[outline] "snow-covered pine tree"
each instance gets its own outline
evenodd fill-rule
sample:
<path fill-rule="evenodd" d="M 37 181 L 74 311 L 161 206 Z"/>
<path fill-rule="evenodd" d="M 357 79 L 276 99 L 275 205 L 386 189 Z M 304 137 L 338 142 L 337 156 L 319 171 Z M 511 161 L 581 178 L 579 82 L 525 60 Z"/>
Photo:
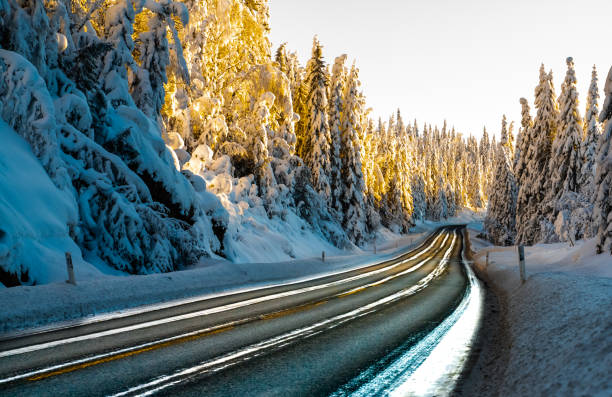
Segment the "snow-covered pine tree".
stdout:
<path fill-rule="evenodd" d="M 507 146 L 509 147 L 510 151 L 512 164 L 514 165 L 515 151 L 515 146 L 514 125 L 514 121 L 511 121 L 508 127 L 508 142 Z"/>
<path fill-rule="evenodd" d="M 482 179 L 481 183 L 482 191 L 485 201 L 488 200 L 488 193 L 490 173 L 491 167 L 492 169 L 490 158 L 491 146 L 488 133 L 484 126 L 482 136 L 480 142 L 479 150 L 482 173 L 481 177 Z"/>
<path fill-rule="evenodd" d="M 587 96 L 587 104 L 584 123 L 584 136 L 581 147 L 581 153 L 582 167 L 579 181 L 580 193 L 590 201 L 593 201 L 594 189 L 594 179 L 596 168 L 596 154 L 598 141 L 601 134 L 601 126 L 598 119 L 599 113 L 598 102 L 599 96 L 597 71 L 595 66 L 593 66 L 592 77 Z"/>
<path fill-rule="evenodd" d="M 504 114 L 502 118 L 502 124 L 500 136 L 500 143 L 510 150 L 512 150 L 510 146 L 511 142 L 509 138 L 507 118 L 505 114 Z"/>
<path fill-rule="evenodd" d="M 612 68 L 611 68 L 606 79 L 604 87 L 605 99 L 599 119 L 603 126 L 603 130 L 598 142 L 597 157 L 597 166 L 595 177 L 595 185 L 594 202 L 593 221 L 597 229 L 597 247 L 596 249 L 598 254 L 606 252 L 612 254 Z"/>
<path fill-rule="evenodd" d="M 343 184 L 341 176 L 342 164 L 340 152 L 342 140 L 342 119 L 344 107 L 344 94 L 347 77 L 345 64 L 347 56 L 344 54 L 336 58 L 332 70 L 332 74 L 330 90 L 329 113 L 329 121 L 331 141 L 331 172 L 330 176 L 331 196 L 330 204 L 332 209 L 337 214 L 338 219 L 342 219 L 343 215 L 342 194 L 343 196 Z"/>
<path fill-rule="evenodd" d="M 390 147 L 387 153 L 387 162 L 385 166 L 386 182 L 386 190 L 381 207 L 381 220 L 385 226 L 397 232 L 402 232 L 407 226 L 407 218 L 403 207 L 402 182 L 403 177 L 399 141 L 398 139 L 392 139 Z"/>
<path fill-rule="evenodd" d="M 184 3 L 167 0 L 149 0 L 142 3 L 150 13 L 144 13 L 137 9 L 136 24 L 137 28 L 134 52 L 139 67 L 132 67 L 131 71 L 133 72 L 130 84 L 131 93 L 137 106 L 150 117 L 157 119 L 164 103 L 165 93 L 164 84 L 168 82 L 166 71 L 170 61 L 169 45 L 167 35 L 168 30 L 172 35 L 177 65 L 180 71 L 179 75 L 184 79 L 186 84 L 189 85 L 189 75 L 183 54 L 183 50 L 175 24 L 175 18 L 184 26 L 188 25 L 189 13 Z"/>
<path fill-rule="evenodd" d="M 398 125 L 401 127 L 398 139 L 399 160 L 400 172 L 400 184 L 402 199 L 402 208 L 403 208 L 406 231 L 409 226 L 409 221 L 412 216 L 414 210 L 414 206 L 410 180 L 410 175 L 413 171 L 414 165 L 414 158 L 411 152 L 412 149 L 409 134 L 408 128 L 405 128 L 398 109 Z"/>
<path fill-rule="evenodd" d="M 533 121 L 530 112 L 530 108 L 527 99 L 521 97 L 520 101 L 521 107 L 521 128 L 517 138 L 517 143 L 515 151 L 514 170 L 516 180 L 519 187 L 524 183 L 523 179 L 524 178 L 528 160 L 527 156 L 529 145 L 533 138 L 531 134 L 532 133 Z M 520 210 L 517 206 L 517 211 L 521 211 Z"/>
<path fill-rule="evenodd" d="M 496 157 L 495 170 L 491 186 L 487 214 L 484 223 L 485 230 L 490 240 L 497 245 L 502 245 L 506 246 L 514 244 L 516 233 L 516 200 L 517 190 L 512 167 L 512 163 L 507 134 L 504 134 L 505 122 L 505 116 L 502 122 L 502 137 L 496 151 Z"/>
<path fill-rule="evenodd" d="M 384 178 L 376 160 L 378 154 L 376 150 L 378 141 L 378 136 L 374 127 L 373 121 L 369 118 L 363 142 L 364 155 L 362 159 L 362 164 L 364 172 L 364 179 L 366 187 L 366 198 L 367 208 L 366 217 L 368 230 L 375 231 L 380 225 L 380 216 L 377 210 L 377 205 L 380 201 L 384 190 Z"/>
<path fill-rule="evenodd" d="M 466 185 L 466 201 L 474 208 L 482 208 L 483 202 L 481 188 L 481 164 L 477 139 L 470 135 L 467 149 L 463 154 L 462 162 L 465 168 L 461 182 Z"/>
<path fill-rule="evenodd" d="M 313 42 L 312 56 L 307 65 L 307 86 L 308 90 L 307 103 L 306 130 L 302 149 L 300 156 L 311 169 L 313 188 L 329 203 L 331 196 L 330 176 L 331 172 L 331 151 L 330 144 L 331 140 L 327 116 L 328 105 L 327 96 L 327 87 L 326 66 L 322 54 L 322 47 L 316 35 Z"/>
<path fill-rule="evenodd" d="M 358 245 L 363 244 L 367 238 L 365 204 L 365 184 L 363 175 L 359 136 L 362 135 L 360 119 L 364 106 L 363 99 L 359 90 L 358 69 L 353 65 L 349 75 L 344 93 L 344 110 L 342 114 L 340 158 L 342 162 L 342 181 L 343 227 L 350 239 Z"/>
<path fill-rule="evenodd" d="M 547 233 L 552 229 L 552 224 L 546 219 L 542 208 L 549 186 L 549 170 L 548 165 L 550 161 L 552 141 L 557 133 L 558 108 L 552 80 L 552 72 L 546 73 L 543 64 L 540 69 L 540 76 L 539 83 L 535 90 L 535 104 L 537 111 L 532 130 L 532 136 L 526 156 L 528 160 L 526 171 L 528 178 L 519 188 L 517 204 L 521 208 L 517 222 L 517 241 L 522 244 L 532 245 L 541 239 L 543 230 Z"/>
<path fill-rule="evenodd" d="M 543 207 L 544 213 L 552 224 L 558 224 L 557 217 L 561 210 L 560 205 L 563 196 L 571 192 L 577 193 L 579 189 L 578 183 L 580 174 L 581 166 L 579 148 L 583 134 L 582 125 L 582 120 L 579 114 L 578 103 L 578 93 L 576 87 L 576 79 L 573 59 L 569 57 L 566 61 L 568 68 L 559 100 L 559 106 L 560 110 L 558 122 L 558 132 L 552 145 L 552 150 L 548 171 L 550 178 L 546 198 Z M 543 236 L 545 240 L 555 239 L 554 236 Z M 577 236 L 568 236 L 573 241 Z M 563 201 L 568 201 L 566 196 Z M 556 236 L 556 238 L 563 238 L 560 236 Z"/>
<path fill-rule="evenodd" d="M 280 45 L 277 50 L 275 54 L 275 60 L 277 63 L 280 70 L 288 76 L 289 76 L 289 60 L 287 55 L 287 51 L 286 47 L 287 43 L 285 42 Z"/>

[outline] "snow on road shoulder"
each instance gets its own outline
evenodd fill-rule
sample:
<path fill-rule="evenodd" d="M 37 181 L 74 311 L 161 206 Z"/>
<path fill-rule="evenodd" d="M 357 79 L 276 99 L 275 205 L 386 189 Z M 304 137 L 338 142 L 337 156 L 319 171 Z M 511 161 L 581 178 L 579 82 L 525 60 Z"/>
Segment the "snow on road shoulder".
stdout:
<path fill-rule="evenodd" d="M 612 395 L 612 379 L 609 375 L 612 364 L 612 291 L 612 260 L 609 255 L 594 255 L 594 240 L 580 241 L 573 247 L 563 244 L 543 244 L 526 248 L 526 262 L 527 282 L 521 285 L 518 269 L 516 248 L 493 247 L 474 236 L 472 231 L 472 248 L 476 253 L 476 267 L 490 279 L 493 288 L 501 293 L 509 330 L 509 356 L 502 382 L 497 388 L 499 395 Z M 482 253 L 490 250 L 488 268 Z"/>

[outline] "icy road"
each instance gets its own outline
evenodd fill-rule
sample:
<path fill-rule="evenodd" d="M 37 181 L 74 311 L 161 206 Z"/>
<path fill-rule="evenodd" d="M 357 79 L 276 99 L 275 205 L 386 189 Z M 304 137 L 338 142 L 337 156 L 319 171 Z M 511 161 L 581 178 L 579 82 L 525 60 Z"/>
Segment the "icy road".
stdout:
<path fill-rule="evenodd" d="M 383 263 L 304 282 L 284 284 L 241 293 L 218 296 L 115 318 L 13 335 L 0 339 L 0 395 L 52 396 L 65 395 L 94 396 L 173 395 L 199 396 L 294 395 L 374 395 L 378 394 L 443 395 L 451 392 L 464 369 L 479 323 L 483 297 L 479 283 L 466 263 L 463 226 L 440 228 L 413 251 Z"/>

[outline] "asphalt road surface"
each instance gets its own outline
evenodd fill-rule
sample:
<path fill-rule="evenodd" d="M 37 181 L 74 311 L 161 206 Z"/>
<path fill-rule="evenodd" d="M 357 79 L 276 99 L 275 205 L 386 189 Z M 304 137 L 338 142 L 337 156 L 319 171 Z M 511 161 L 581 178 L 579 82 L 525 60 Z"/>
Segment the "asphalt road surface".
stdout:
<path fill-rule="evenodd" d="M 463 241 L 462 225 L 440 228 L 414 250 L 395 259 L 371 266 L 303 282 L 285 284 L 246 292 L 196 300 L 192 302 L 117 318 L 0 338 L 0 396 L 128 396 L 135 395 L 234 396 L 265 395 L 270 396 L 351 394 L 370 379 L 362 374 L 368 367 L 372 378 L 376 373 L 376 365 L 384 366 L 385 358 L 398 354 L 398 348 L 406 349 L 415 344 L 448 317 L 461 304 L 470 283 L 462 257 Z"/>

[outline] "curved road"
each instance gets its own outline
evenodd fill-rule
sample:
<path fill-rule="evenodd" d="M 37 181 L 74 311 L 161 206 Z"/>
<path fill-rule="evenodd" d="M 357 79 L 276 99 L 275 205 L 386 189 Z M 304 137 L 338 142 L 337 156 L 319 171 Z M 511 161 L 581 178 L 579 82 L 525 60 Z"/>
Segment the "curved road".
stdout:
<path fill-rule="evenodd" d="M 303 282 L 293 283 L 199 300 L 122 317 L 13 336 L 0 339 L 0 395 L 48 396 L 71 395 L 79 396 L 176 395 L 196 396 L 293 395 L 346 395 L 360 390 L 395 359 L 420 341 L 460 307 L 469 290 L 469 278 L 462 256 L 464 244 L 463 226 L 442 227 L 430 236 L 416 249 L 395 259 L 371 266 Z"/>

